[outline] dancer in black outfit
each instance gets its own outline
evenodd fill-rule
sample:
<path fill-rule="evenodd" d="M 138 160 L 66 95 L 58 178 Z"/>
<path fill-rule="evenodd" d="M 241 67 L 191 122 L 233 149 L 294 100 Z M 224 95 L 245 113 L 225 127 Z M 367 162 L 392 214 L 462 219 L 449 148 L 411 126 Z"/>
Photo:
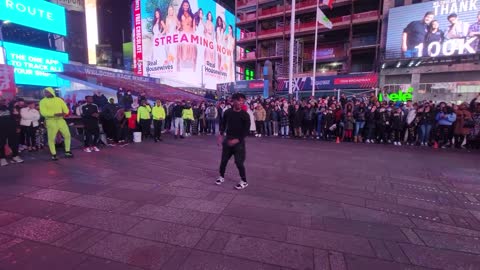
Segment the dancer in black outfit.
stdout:
<path fill-rule="evenodd" d="M 238 190 L 246 188 L 248 186 L 244 164 L 246 157 L 245 137 L 248 137 L 250 126 L 250 118 L 248 113 L 242 110 L 245 100 L 245 95 L 237 93 L 232 96 L 233 102 L 233 107 L 225 111 L 223 118 L 220 124 L 220 134 L 218 138 L 218 145 L 222 144 L 222 154 L 220 168 L 220 175 L 216 181 L 217 186 L 221 184 L 226 180 L 224 179 L 226 167 L 232 155 L 234 156 L 235 162 L 240 174 L 241 180 L 235 187 Z M 226 137 L 222 136 L 226 133 Z"/>

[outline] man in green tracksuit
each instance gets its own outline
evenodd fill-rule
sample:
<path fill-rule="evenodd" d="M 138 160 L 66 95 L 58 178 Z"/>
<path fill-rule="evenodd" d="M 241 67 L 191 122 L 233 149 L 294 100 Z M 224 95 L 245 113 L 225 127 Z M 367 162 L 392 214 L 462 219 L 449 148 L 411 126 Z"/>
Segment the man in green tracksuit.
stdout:
<path fill-rule="evenodd" d="M 160 141 L 162 141 L 161 136 L 162 125 L 164 120 L 165 120 L 165 110 L 160 100 L 157 100 L 155 105 L 152 109 L 152 113 L 154 129 L 154 140 L 155 142 Z"/>
<path fill-rule="evenodd" d="M 40 102 L 40 112 L 43 117 L 45 117 L 45 121 L 47 130 L 49 148 L 52 156 L 52 160 L 56 161 L 58 159 L 56 155 L 55 139 L 58 132 L 60 132 L 64 138 L 65 150 L 65 156 L 69 158 L 74 157 L 70 150 L 71 144 L 71 137 L 68 125 L 64 119 L 64 116 L 70 112 L 65 102 L 60 98 L 56 97 L 54 89 L 50 87 L 46 87 L 44 91 L 45 96 Z"/>

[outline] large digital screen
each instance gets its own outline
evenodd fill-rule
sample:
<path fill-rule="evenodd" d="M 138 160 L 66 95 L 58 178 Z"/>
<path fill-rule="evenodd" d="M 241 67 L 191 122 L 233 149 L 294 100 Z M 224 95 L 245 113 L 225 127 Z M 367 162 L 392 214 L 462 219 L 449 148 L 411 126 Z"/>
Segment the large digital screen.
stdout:
<path fill-rule="evenodd" d="M 439 1 L 433 1 L 390 9 L 389 13 L 386 50 L 386 58 L 396 58 L 443 57 L 455 55 L 462 55 L 475 54 L 480 52 L 479 40 L 480 38 L 480 1 L 472 0 L 443 0 Z"/>
<path fill-rule="evenodd" d="M 4 42 L 4 47 L 6 52 L 8 65 L 14 66 L 15 83 L 20 84 L 46 86 L 58 87 L 63 85 L 63 82 L 55 73 L 63 71 L 63 64 L 68 63 L 69 59 L 68 54 L 64 53 L 42 49 L 6 42 Z"/>
<path fill-rule="evenodd" d="M 235 81 L 235 57 L 234 53 L 236 44 L 235 23 L 235 16 L 220 5 L 211 0 L 134 0 L 134 50 L 135 72 L 139 75 L 161 78 L 175 79 L 180 82 L 185 82 L 185 86 L 204 87 L 211 89 L 216 89 L 216 84 Z"/>
<path fill-rule="evenodd" d="M 63 36 L 67 36 L 66 29 L 66 16 L 64 7 L 45 1 L 19 0 L 0 0 L 0 20 L 9 21 L 18 24 L 52 33 L 58 34 Z"/>

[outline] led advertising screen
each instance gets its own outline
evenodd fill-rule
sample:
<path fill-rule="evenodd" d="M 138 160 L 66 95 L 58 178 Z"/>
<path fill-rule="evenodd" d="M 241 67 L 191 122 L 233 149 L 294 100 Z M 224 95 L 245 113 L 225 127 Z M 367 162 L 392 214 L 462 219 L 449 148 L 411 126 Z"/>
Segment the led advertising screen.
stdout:
<path fill-rule="evenodd" d="M 14 66 L 15 83 L 20 84 L 46 86 L 58 87 L 63 85 L 63 81 L 54 73 L 63 71 L 63 64 L 68 63 L 69 59 L 68 54 L 64 53 L 42 49 L 6 42 L 4 42 L 4 47 L 6 51 L 8 65 Z"/>
<path fill-rule="evenodd" d="M 19 0 L 0 0 L 0 20 L 8 21 L 29 27 L 64 36 L 67 36 L 66 27 L 66 16 L 64 7 L 45 1 Z"/>
<path fill-rule="evenodd" d="M 480 35 L 480 1 L 474 0 L 443 0 L 439 1 L 434 1 L 394 8 L 389 10 L 386 52 L 386 58 L 396 58 L 445 57 L 455 55 L 462 55 L 475 54 L 480 51 L 479 41 Z"/>
<path fill-rule="evenodd" d="M 211 89 L 216 89 L 217 84 L 235 81 L 234 53 L 236 44 L 235 25 L 235 16 L 211 0 L 134 0 L 134 50 L 135 72 L 139 75 L 161 78 L 175 79 L 180 82 L 185 82 L 185 86 L 204 87 Z"/>

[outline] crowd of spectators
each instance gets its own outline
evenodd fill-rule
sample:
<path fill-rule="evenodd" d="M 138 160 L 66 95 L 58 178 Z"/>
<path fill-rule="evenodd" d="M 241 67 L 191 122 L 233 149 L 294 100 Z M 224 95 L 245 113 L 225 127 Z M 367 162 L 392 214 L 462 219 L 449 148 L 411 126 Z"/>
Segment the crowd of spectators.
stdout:
<path fill-rule="evenodd" d="M 312 97 L 299 100 L 283 97 L 248 97 L 244 109 L 251 117 L 251 136 L 260 137 L 274 137 L 342 142 L 387 144 L 417 146 L 428 146 L 436 148 L 459 148 L 480 149 L 480 94 L 468 103 L 454 104 L 430 101 L 406 102 L 379 101 L 375 96 L 347 97 L 343 95 L 339 98 L 328 96 L 318 98 Z M 78 127 L 83 135 L 84 151 L 89 152 L 100 151 L 100 145 L 125 145 L 134 141 L 134 132 L 141 132 L 143 140 L 152 139 L 156 142 L 162 141 L 162 133 L 172 133 L 175 139 L 199 135 L 217 135 L 224 112 L 231 107 L 231 100 L 227 98 L 216 101 L 198 101 L 180 100 L 163 102 L 160 100 L 150 101 L 144 93 L 134 98 L 130 91 L 119 91 L 116 99 L 109 99 L 99 92 L 73 104 L 68 104 L 69 116 L 78 118 L 83 125 Z M 19 156 L 19 152 L 26 151 L 33 152 L 43 149 L 46 145 L 47 132 L 41 112 L 36 102 L 26 102 L 19 97 L 12 101 L 0 100 L 0 161 L 2 166 L 9 165 L 5 157 L 11 154 L 13 163 L 24 162 Z M 62 138 L 58 135 L 58 143 L 62 144 Z"/>

